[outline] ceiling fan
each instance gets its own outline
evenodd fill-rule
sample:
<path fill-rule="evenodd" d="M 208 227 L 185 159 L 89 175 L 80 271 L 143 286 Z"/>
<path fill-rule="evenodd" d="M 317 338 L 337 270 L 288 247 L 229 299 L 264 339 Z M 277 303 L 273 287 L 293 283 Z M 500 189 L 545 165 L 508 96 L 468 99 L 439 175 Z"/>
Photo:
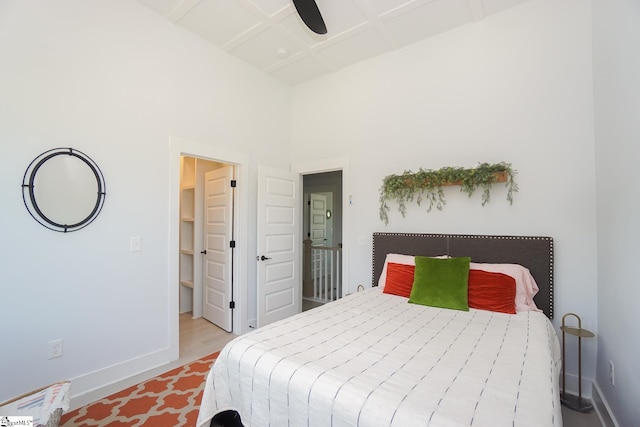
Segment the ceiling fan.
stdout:
<path fill-rule="evenodd" d="M 318 34 L 327 34 L 327 29 L 321 14 L 314 0 L 292 0 L 295 7 L 302 21 L 307 25 L 309 29 Z"/>

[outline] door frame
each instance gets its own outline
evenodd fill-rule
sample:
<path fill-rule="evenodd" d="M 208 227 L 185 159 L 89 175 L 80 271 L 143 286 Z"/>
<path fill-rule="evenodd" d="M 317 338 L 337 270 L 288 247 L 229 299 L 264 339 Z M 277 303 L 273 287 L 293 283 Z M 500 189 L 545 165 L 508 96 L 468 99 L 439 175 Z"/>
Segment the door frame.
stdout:
<path fill-rule="evenodd" d="M 338 171 L 342 171 L 342 241 L 343 245 L 342 256 L 342 276 L 343 280 L 341 297 L 356 291 L 350 289 L 349 262 L 350 223 L 349 219 L 350 213 L 349 207 L 352 201 L 352 197 L 349 192 L 349 158 L 345 156 L 335 158 L 319 159 L 307 162 L 292 163 L 291 168 L 292 171 L 301 175 L 301 180 L 303 175 Z M 304 209 L 301 209 L 300 218 L 301 236 L 303 232 Z M 303 185 L 300 185 L 300 199 L 304 204 L 303 195 Z M 300 262 L 303 262 L 301 257 Z M 302 289 L 300 293 L 302 296 Z"/>
<path fill-rule="evenodd" d="M 236 204 L 234 211 L 234 234 L 236 242 L 235 255 L 236 261 L 233 266 L 234 286 L 234 299 L 237 303 L 233 313 L 233 333 L 239 335 L 248 329 L 245 320 L 248 308 L 241 302 L 246 301 L 247 291 L 247 269 L 244 264 L 248 258 L 248 233 L 249 179 L 250 156 L 236 151 L 210 144 L 192 141 L 178 137 L 169 137 L 168 147 L 170 160 L 169 223 L 168 303 L 167 314 L 169 329 L 169 349 L 171 360 L 177 360 L 179 356 L 179 230 L 180 186 L 180 156 L 186 156 L 229 164 L 235 166 L 236 178 L 239 184 L 236 190 Z"/>

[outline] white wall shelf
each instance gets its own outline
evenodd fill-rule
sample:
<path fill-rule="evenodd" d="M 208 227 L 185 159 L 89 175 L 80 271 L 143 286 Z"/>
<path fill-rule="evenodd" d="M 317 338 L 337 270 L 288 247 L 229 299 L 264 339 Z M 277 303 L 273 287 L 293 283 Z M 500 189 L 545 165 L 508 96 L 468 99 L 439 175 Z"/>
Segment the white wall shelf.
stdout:
<path fill-rule="evenodd" d="M 179 304 L 181 313 L 194 311 L 194 261 L 195 221 L 195 194 L 196 172 L 196 158 L 182 157 L 181 162 L 180 212 L 180 247 L 179 270 L 180 301 Z"/>

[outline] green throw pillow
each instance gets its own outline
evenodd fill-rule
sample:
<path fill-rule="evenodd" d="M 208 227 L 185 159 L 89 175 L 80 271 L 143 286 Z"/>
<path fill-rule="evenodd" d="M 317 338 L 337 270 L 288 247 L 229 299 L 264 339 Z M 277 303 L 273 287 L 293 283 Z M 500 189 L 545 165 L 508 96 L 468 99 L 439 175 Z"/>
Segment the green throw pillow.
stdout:
<path fill-rule="evenodd" d="M 458 257 L 443 259 L 415 256 L 415 270 L 413 286 L 410 295 L 409 302 L 412 303 L 437 307 L 468 311 L 468 281 L 470 261 L 470 257 Z"/>

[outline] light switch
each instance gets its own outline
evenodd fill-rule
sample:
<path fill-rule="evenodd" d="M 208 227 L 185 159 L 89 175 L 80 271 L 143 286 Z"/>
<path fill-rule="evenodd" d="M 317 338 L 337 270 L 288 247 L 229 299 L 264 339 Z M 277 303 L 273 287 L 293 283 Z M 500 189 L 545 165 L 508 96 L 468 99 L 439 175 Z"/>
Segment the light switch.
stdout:
<path fill-rule="evenodd" d="M 141 237 L 135 236 L 136 237 L 131 237 L 130 242 L 130 251 L 133 252 L 137 252 L 141 251 Z"/>

